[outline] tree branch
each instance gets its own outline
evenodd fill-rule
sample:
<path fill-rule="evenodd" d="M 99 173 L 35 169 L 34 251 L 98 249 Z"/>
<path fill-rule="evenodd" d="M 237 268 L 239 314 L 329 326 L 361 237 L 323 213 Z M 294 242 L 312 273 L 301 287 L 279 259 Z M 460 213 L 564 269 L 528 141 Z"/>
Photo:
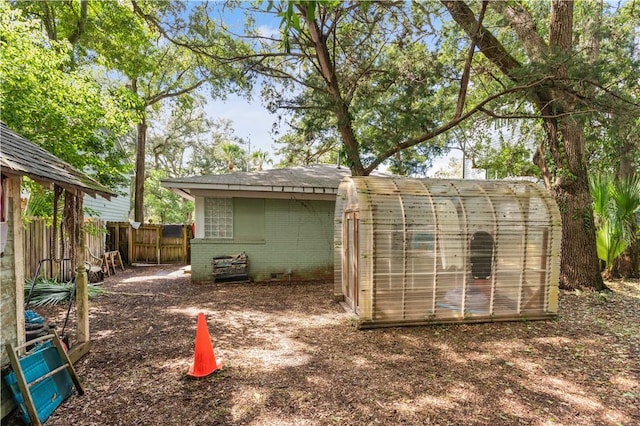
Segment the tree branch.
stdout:
<path fill-rule="evenodd" d="M 166 40 L 177 46 L 190 50 L 195 53 L 217 61 L 224 64 L 230 64 L 239 62 L 256 57 L 277 56 L 290 56 L 293 54 L 287 53 L 257 54 L 242 55 L 227 57 L 216 55 L 204 49 L 204 48 L 212 46 L 189 43 L 181 41 L 176 38 L 171 36 L 155 17 L 144 12 L 136 0 L 132 0 L 133 9 L 135 13 L 146 21 L 151 27 L 156 29 Z"/>
<path fill-rule="evenodd" d="M 44 14 L 42 18 L 48 38 L 51 40 L 57 40 L 57 30 L 55 21 L 55 17 L 52 10 L 47 2 L 40 2 L 39 4 Z"/>
<path fill-rule="evenodd" d="M 335 65 L 332 61 L 327 46 L 326 39 L 320 29 L 317 22 L 309 19 L 306 5 L 298 3 L 297 7 L 302 17 L 305 21 L 308 27 L 310 36 L 313 41 L 317 59 L 321 71 L 321 75 L 327 86 L 327 90 L 332 101 L 337 120 L 337 126 L 350 159 L 352 163 L 352 174 L 361 176 L 364 172 L 359 153 L 359 148 L 353 128 L 349 110 L 342 94 L 335 70 Z"/>
<path fill-rule="evenodd" d="M 72 46 L 76 44 L 76 43 L 85 31 L 88 13 L 87 9 L 88 7 L 88 0 L 81 0 L 80 5 L 80 15 L 78 19 L 77 25 L 72 33 L 68 36 L 68 40 Z"/>
<path fill-rule="evenodd" d="M 512 56 L 506 50 L 490 31 L 482 26 L 480 29 L 480 36 L 478 40 L 478 46 L 486 57 L 495 64 L 505 74 L 514 80 L 519 78 L 513 71 L 521 68 L 521 64 Z M 441 0 L 441 2 L 449 11 L 456 23 L 470 35 L 474 34 L 477 22 L 473 13 L 467 4 L 463 1 L 449 0 Z"/>
<path fill-rule="evenodd" d="M 379 165 L 384 161 L 400 151 L 411 147 L 431 139 L 449 130 L 482 110 L 485 105 L 505 95 L 517 92 L 530 90 L 542 84 L 550 79 L 550 77 L 545 77 L 530 83 L 510 88 L 490 96 L 479 103 L 471 109 L 458 117 L 455 117 L 440 127 L 415 138 L 406 141 L 397 145 L 378 156 L 371 164 L 364 169 L 365 174 L 369 174 Z"/>
<path fill-rule="evenodd" d="M 263 65 L 261 61 L 257 61 L 251 65 L 251 69 L 261 74 L 269 77 L 290 80 L 294 82 L 314 90 L 326 93 L 328 93 L 326 89 L 324 88 L 299 79 L 291 74 L 285 72 L 280 69 L 274 68 L 267 65 Z"/>
<path fill-rule="evenodd" d="M 471 42 L 465 63 L 463 73 L 461 80 L 460 87 L 456 109 L 455 117 L 460 117 L 464 108 L 470 75 L 471 65 L 478 40 L 480 36 L 480 31 L 486 10 L 488 1 L 484 0 L 479 14 L 478 20 L 471 38 Z"/>
<path fill-rule="evenodd" d="M 206 83 L 207 79 L 202 79 L 195 83 L 180 90 L 174 92 L 166 91 L 161 92 L 149 98 L 146 102 L 146 106 L 150 106 L 164 99 L 169 98 L 181 96 L 194 90 Z"/>
<path fill-rule="evenodd" d="M 590 109 L 570 112 L 566 112 L 552 115 L 532 114 L 499 114 L 487 109 L 483 107 L 478 110 L 495 119 L 554 119 L 561 118 L 567 116 L 582 114 L 587 114 L 592 113 L 598 111 L 595 109 Z"/>
<path fill-rule="evenodd" d="M 527 10 L 520 4 L 516 2 L 495 1 L 491 3 L 491 7 L 506 17 L 510 25 L 514 30 L 522 42 L 525 49 L 529 57 L 540 62 L 544 61 L 547 57 L 549 53 L 549 48 L 545 42 L 538 33 L 533 19 Z"/>

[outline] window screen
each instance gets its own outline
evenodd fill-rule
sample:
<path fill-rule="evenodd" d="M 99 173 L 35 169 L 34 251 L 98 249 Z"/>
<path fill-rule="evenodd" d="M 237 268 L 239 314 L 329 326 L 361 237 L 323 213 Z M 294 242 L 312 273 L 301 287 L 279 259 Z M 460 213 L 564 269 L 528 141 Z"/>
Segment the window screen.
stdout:
<path fill-rule="evenodd" d="M 233 200 L 230 198 L 205 198 L 204 213 L 204 224 L 205 238 L 233 239 Z"/>

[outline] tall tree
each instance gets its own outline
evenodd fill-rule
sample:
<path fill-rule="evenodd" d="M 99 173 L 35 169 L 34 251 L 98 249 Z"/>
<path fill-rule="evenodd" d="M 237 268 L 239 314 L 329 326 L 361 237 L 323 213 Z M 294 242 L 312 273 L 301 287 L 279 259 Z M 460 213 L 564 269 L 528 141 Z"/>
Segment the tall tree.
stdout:
<path fill-rule="evenodd" d="M 146 137 L 148 128 L 148 112 L 167 99 L 186 96 L 201 88 L 208 87 L 212 96 L 221 96 L 243 79 L 242 72 L 222 64 L 215 64 L 207 58 L 195 55 L 189 50 L 168 42 L 148 23 L 159 17 L 176 23 L 185 19 L 190 20 L 193 8 L 191 3 L 146 1 L 116 2 L 102 2 L 94 0 L 83 0 L 66 2 L 19 2 L 19 6 L 39 17 L 51 41 L 64 39 L 73 45 L 72 59 L 77 63 L 88 63 L 96 69 L 102 69 L 113 81 L 111 86 L 121 91 L 125 87 L 129 92 L 129 97 L 136 100 L 133 105 L 137 120 L 136 127 L 137 138 L 134 201 L 134 214 L 136 221 L 143 221 Z M 211 36 L 217 39 L 216 50 L 229 48 L 231 40 L 216 37 L 216 29 L 209 28 Z"/>
<path fill-rule="evenodd" d="M 442 85 L 442 75 L 449 71 L 442 68 L 437 53 L 431 49 L 429 39 L 435 33 L 423 8 L 402 3 L 307 2 L 258 4 L 247 8 L 251 16 L 245 35 L 240 35 L 254 50 L 232 57 L 220 58 L 212 49 L 216 42 L 205 32 L 182 33 L 169 24 L 156 22 L 161 31 L 175 43 L 207 57 L 233 62 L 241 60 L 250 71 L 264 76 L 267 106 L 275 110 L 294 110 L 292 123 L 308 136 L 326 134 L 332 127 L 340 139 L 344 161 L 348 162 L 353 174 L 367 175 L 385 161 L 395 170 L 409 173 L 419 171 L 423 164 L 444 150 L 443 141 L 426 143 L 475 113 L 479 109 L 454 117 L 446 117 L 448 99 L 457 93 L 450 85 Z M 291 25 L 285 25 L 283 37 L 263 33 L 252 24 L 253 18 L 260 14 L 287 16 Z M 217 16 L 211 9 L 202 15 L 207 23 Z M 295 140 L 308 140 L 299 135 Z"/>
<path fill-rule="evenodd" d="M 589 173 L 616 174 L 619 180 L 625 180 L 640 167 L 639 122 L 636 118 L 639 113 L 637 70 L 640 66 L 637 39 L 640 17 L 632 1 L 618 5 L 593 1 L 575 3 L 571 56 L 566 62 L 570 78 L 560 82 L 557 76 L 548 85 L 563 86 L 577 98 L 575 113 L 584 131 L 584 145 L 583 152 Z M 483 132 L 484 125 L 476 120 L 469 126 L 467 122 L 461 127 L 472 128 L 472 152 L 479 166 L 490 170 L 490 176 L 498 168 L 497 176 L 504 176 L 504 172 L 511 170 L 509 174 L 525 173 L 538 176 L 539 172 L 531 169 L 529 160 L 538 146 L 546 147 L 545 136 L 539 120 L 530 120 L 532 108 L 530 99 L 518 96 L 505 100 L 500 117 L 495 114 L 488 116 L 493 122 L 491 132 Z M 528 58 L 521 44 L 513 43 L 514 33 L 503 25 L 506 21 L 499 12 L 485 17 L 491 24 L 493 33 L 510 48 L 509 52 L 522 63 L 521 70 L 533 75 L 549 75 L 542 65 Z M 526 3 L 531 20 L 529 25 L 534 26 L 544 38 L 548 32 L 549 2 Z M 635 238 L 624 254 L 613 263 L 621 265 L 621 276 L 632 276 L 638 273 L 638 244 Z M 497 81 L 495 72 L 489 79 L 477 73 L 475 79 L 483 84 L 475 87 L 491 87 L 491 83 Z M 549 57 L 546 64 L 559 63 L 564 59 L 556 54 L 555 58 Z M 488 137 L 479 143 L 478 135 Z M 576 82 L 582 82 L 574 87 L 568 87 Z M 509 131 L 512 137 L 502 137 Z M 451 42 L 459 43 L 459 37 Z"/>
<path fill-rule="evenodd" d="M 197 32 L 206 30 L 208 35 L 215 45 L 211 47 L 212 56 L 195 55 L 191 49 L 185 48 L 181 43 L 169 42 L 164 31 L 158 32 L 162 39 L 156 48 L 157 60 L 151 69 L 129 75 L 131 89 L 141 96 L 147 108 L 165 99 L 183 96 L 206 84 L 209 88 L 212 96 L 216 97 L 221 96 L 235 88 L 243 91 L 249 87 L 244 70 L 240 67 L 235 67 L 233 63 L 218 60 L 222 55 L 234 56 L 236 51 L 243 49 L 243 43 L 223 35 L 218 27 L 210 21 L 202 22 L 202 9 L 200 5 L 174 2 L 160 3 L 153 1 L 131 1 L 136 18 L 148 23 L 155 32 L 162 27 L 157 23 L 168 20 L 175 27 L 183 27 L 186 15 L 189 27 Z M 143 113 L 137 131 L 136 189 L 135 212 L 136 220 L 142 221 L 144 181 L 144 156 L 146 144 L 146 134 L 147 124 Z"/>
<path fill-rule="evenodd" d="M 304 83 L 304 90 L 298 96 L 280 99 L 277 105 L 282 108 L 293 108 L 295 117 L 304 115 L 305 133 L 320 133 L 332 128 L 336 130 L 342 144 L 343 157 L 356 175 L 368 174 L 384 161 L 396 173 L 406 174 L 423 172 L 433 158 L 444 151 L 443 142 L 432 139 L 446 128 L 447 102 L 454 95 L 450 87 L 441 84 L 442 75 L 446 73 L 437 51 L 431 50 L 428 41 L 435 35 L 425 12 L 408 4 L 393 5 L 315 2 L 288 3 L 286 11 L 293 18 L 284 39 L 293 57 L 292 63 L 304 61 L 307 72 L 298 77 Z M 275 61 L 267 58 L 256 63 L 256 70 L 277 78 L 283 74 L 283 68 Z"/>
<path fill-rule="evenodd" d="M 453 1 L 442 1 L 455 21 L 471 38 L 476 37 L 480 51 L 510 83 L 531 86 L 526 98 L 536 110 L 545 133 L 545 139 L 538 147 L 534 160 L 542 172 L 546 184 L 557 200 L 562 216 L 562 247 L 560 283 L 563 288 L 604 288 L 595 245 L 593 212 L 589 192 L 585 150 L 584 114 L 598 107 L 594 93 L 614 99 L 610 90 L 606 90 L 587 73 L 585 65 L 586 58 L 574 49 L 574 28 L 573 1 L 553 1 L 548 12 L 548 27 L 535 27 L 536 20 L 527 6 L 518 2 L 490 2 L 490 8 L 509 24 L 513 36 L 509 40 L 509 44 L 500 42 L 486 27 L 481 26 L 481 37 L 475 36 L 479 22 L 468 3 Z"/>
<path fill-rule="evenodd" d="M 127 17 L 129 26 L 134 30 L 123 36 L 125 43 L 113 45 L 112 39 L 101 39 L 101 51 L 105 52 L 105 56 L 108 66 L 123 73 L 127 80 L 126 86 L 140 101 L 136 126 L 136 151 L 134 186 L 134 220 L 144 222 L 144 191 L 146 175 L 146 166 L 145 161 L 149 110 L 156 107 L 164 100 L 188 95 L 208 82 L 211 76 L 210 70 L 201 67 L 198 60 L 186 50 L 178 48 L 174 45 L 163 41 L 162 37 L 147 27 L 146 22 L 140 15 L 144 13 L 141 5 L 134 1 L 132 5 L 133 9 Z M 165 5 L 159 5 L 158 13 L 173 13 L 175 10 Z M 119 27 L 123 22 L 115 21 L 112 26 Z M 117 55 L 107 54 L 113 48 Z"/>

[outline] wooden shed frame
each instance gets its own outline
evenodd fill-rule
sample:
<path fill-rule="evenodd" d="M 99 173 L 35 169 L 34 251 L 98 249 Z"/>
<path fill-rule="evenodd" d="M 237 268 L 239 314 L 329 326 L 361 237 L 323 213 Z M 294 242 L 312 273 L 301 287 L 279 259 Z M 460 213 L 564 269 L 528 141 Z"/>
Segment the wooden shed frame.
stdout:
<path fill-rule="evenodd" d="M 355 314 L 357 324 L 363 328 L 384 326 L 415 325 L 454 322 L 478 322 L 549 318 L 557 315 L 561 219 L 556 203 L 543 187 L 527 181 L 450 180 L 368 176 L 364 177 L 345 177 L 339 187 L 336 205 L 334 237 L 335 249 L 334 297 Z"/>
<path fill-rule="evenodd" d="M 24 236 L 21 216 L 20 191 L 22 178 L 26 176 L 48 188 L 59 188 L 75 200 L 75 214 L 80 225 L 83 221 L 82 202 L 84 193 L 93 197 L 100 196 L 106 199 L 117 195 L 101 184 L 9 128 L 4 123 L 0 123 L 0 175 L 2 182 L 2 191 L 0 191 L 0 222 L 6 231 L 2 236 L 3 250 L 0 261 L 2 272 L 0 309 L 2 321 L 2 361 L 8 360 L 4 351 L 5 344 L 10 343 L 17 347 L 25 343 L 24 294 L 25 271 L 24 266 Z M 87 276 L 84 261 L 84 230 L 78 226 L 78 234 L 83 237 L 76 242 L 72 240 L 71 244 L 76 244 L 76 264 L 72 266 L 77 274 L 76 284 L 77 344 L 69 349 L 69 358 L 74 362 L 90 350 L 88 290 Z M 0 409 L 3 416 L 14 405 L 3 386 L 2 398 Z"/>

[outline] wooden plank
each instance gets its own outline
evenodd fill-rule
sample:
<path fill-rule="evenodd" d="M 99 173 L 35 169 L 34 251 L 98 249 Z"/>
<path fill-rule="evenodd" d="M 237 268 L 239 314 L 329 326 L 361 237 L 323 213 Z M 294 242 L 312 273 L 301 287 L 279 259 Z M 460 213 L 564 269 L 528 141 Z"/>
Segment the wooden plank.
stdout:
<path fill-rule="evenodd" d="M 187 244 L 187 227 L 183 225 L 182 228 L 182 261 L 183 265 L 188 263 L 187 258 L 188 249 Z"/>
<path fill-rule="evenodd" d="M 134 231 L 135 231 L 132 226 L 129 226 L 128 229 L 128 255 L 129 263 L 132 264 L 134 263 L 136 259 L 134 257 Z"/>
<path fill-rule="evenodd" d="M 40 426 L 41 424 L 35 408 L 34 402 L 25 379 L 20 363 L 12 344 L 7 342 L 6 348 L 12 369 L 16 376 L 16 380 L 22 396 L 24 400 L 24 404 L 32 424 L 36 426 Z"/>
<path fill-rule="evenodd" d="M 63 347 L 61 342 L 56 332 L 54 330 L 51 336 L 52 336 L 53 342 L 63 363 L 66 367 L 69 373 L 78 393 L 80 396 L 84 394 L 84 391 L 76 373 L 71 361 Z"/>
<path fill-rule="evenodd" d="M 22 227 L 20 197 L 20 189 L 21 179 L 9 178 L 7 181 L 9 190 L 8 192 L 13 195 L 10 199 L 11 205 L 13 233 L 14 268 L 15 288 L 15 310 L 16 342 L 18 343 L 26 341 L 26 334 L 24 324 L 24 284 L 25 280 L 24 247 L 24 236 Z"/>
<path fill-rule="evenodd" d="M 114 248 L 112 249 L 120 251 L 120 224 L 116 222 L 115 226 L 114 239 L 115 237 Z"/>
<path fill-rule="evenodd" d="M 91 347 L 91 342 L 79 343 L 73 346 L 68 352 L 69 360 L 74 364 L 81 358 L 89 352 Z"/>
<path fill-rule="evenodd" d="M 182 247 L 182 245 L 180 244 L 159 244 L 155 242 L 151 242 L 153 243 L 137 243 L 136 245 L 139 247 L 155 249 L 159 246 L 163 248 L 168 247 Z"/>
<path fill-rule="evenodd" d="M 157 245 L 156 248 L 157 264 L 161 264 L 161 228 L 158 226 L 156 229 L 156 239 L 155 241 Z"/>
<path fill-rule="evenodd" d="M 239 253 L 241 254 L 226 256 L 219 256 L 212 259 L 212 265 L 214 281 L 220 279 L 228 279 L 233 278 L 244 279 L 248 279 L 247 270 L 247 265 L 248 259 L 245 253 Z"/>
<path fill-rule="evenodd" d="M 76 277 L 76 299 L 77 321 L 77 338 L 78 342 L 83 343 L 90 341 L 89 311 L 87 275 L 83 264 L 76 269 L 77 276 Z"/>
<path fill-rule="evenodd" d="M 58 373 L 68 368 L 70 364 L 64 364 L 60 366 L 37 378 L 31 382 L 27 383 L 27 387 L 32 387 L 37 384 Z"/>

